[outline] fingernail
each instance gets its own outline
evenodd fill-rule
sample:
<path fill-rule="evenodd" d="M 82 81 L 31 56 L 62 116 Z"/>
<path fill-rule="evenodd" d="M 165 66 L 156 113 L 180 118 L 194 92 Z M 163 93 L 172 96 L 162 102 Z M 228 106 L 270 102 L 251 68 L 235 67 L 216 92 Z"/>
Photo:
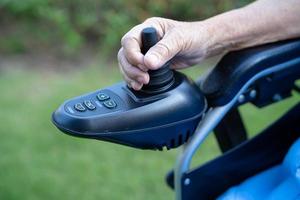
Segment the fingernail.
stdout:
<path fill-rule="evenodd" d="M 144 77 L 138 77 L 138 82 L 145 84 L 146 81 Z"/>
<path fill-rule="evenodd" d="M 139 77 L 138 78 L 138 82 L 139 82 L 143 84 L 148 84 L 149 80 L 147 79 L 149 79 L 147 73 L 145 76 Z"/>
<path fill-rule="evenodd" d="M 141 86 L 137 83 L 136 82 L 132 82 L 132 88 L 135 90 L 140 90 Z"/>
<path fill-rule="evenodd" d="M 143 84 L 148 84 L 150 80 L 149 74 L 146 74 L 145 81 L 145 83 Z"/>
<path fill-rule="evenodd" d="M 158 61 L 158 57 L 154 54 L 149 54 L 147 57 L 147 63 L 149 66 L 150 67 L 153 69 L 155 69 L 157 66 Z"/>

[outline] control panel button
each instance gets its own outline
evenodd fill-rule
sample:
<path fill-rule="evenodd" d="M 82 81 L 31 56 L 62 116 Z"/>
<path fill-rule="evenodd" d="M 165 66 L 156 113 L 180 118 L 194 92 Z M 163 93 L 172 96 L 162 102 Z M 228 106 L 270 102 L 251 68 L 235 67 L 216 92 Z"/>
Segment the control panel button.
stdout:
<path fill-rule="evenodd" d="M 82 112 L 86 111 L 86 108 L 80 103 L 76 103 L 74 107 L 76 110 Z"/>
<path fill-rule="evenodd" d="M 97 108 L 96 107 L 90 100 L 86 100 L 85 99 L 84 104 L 89 110 L 93 110 Z"/>
<path fill-rule="evenodd" d="M 108 109 L 112 109 L 116 107 L 117 106 L 116 102 L 112 100 L 107 100 L 109 101 L 106 101 L 103 103 L 105 107 L 110 108 Z"/>
<path fill-rule="evenodd" d="M 103 93 L 99 93 L 98 95 L 97 93 L 97 97 L 99 101 L 104 101 L 109 99 L 110 98 L 107 94 Z"/>

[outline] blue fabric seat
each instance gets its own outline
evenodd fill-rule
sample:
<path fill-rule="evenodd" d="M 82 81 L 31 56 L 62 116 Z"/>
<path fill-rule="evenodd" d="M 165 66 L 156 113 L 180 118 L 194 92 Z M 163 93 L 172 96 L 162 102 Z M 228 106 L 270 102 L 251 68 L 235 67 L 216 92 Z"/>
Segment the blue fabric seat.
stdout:
<path fill-rule="evenodd" d="M 298 139 L 292 146 L 289 150 L 282 164 L 278 165 L 260 173 L 250 178 L 238 185 L 231 188 L 218 198 L 218 200 L 300 200 L 300 139 Z M 276 154 L 276 152 L 273 153 Z"/>

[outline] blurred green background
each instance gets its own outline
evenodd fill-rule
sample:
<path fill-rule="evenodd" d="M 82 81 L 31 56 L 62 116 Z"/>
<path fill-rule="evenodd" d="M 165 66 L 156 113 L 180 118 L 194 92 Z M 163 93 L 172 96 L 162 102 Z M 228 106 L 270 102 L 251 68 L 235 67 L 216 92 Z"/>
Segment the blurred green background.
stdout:
<path fill-rule="evenodd" d="M 164 177 L 167 171 L 173 167 L 177 150 L 160 152 L 144 151 L 98 141 L 75 138 L 62 134 L 51 124 L 50 117 L 52 112 L 66 99 L 121 81 L 121 77 L 117 67 L 116 54 L 121 36 L 133 26 L 151 16 L 159 16 L 182 20 L 200 20 L 224 11 L 242 6 L 250 1 L 218 0 L 201 0 L 197 1 L 187 0 L 163 1 L 156 0 L 148 1 L 129 0 L 125 1 L 118 0 L 104 1 L 88 0 L 84 1 L 76 0 L 59 1 L 55 0 L 0 0 L 0 128 L 0 199 L 50 199 L 90 199 L 117 200 L 128 199 L 132 200 L 151 199 L 163 200 L 172 199 L 174 193 L 164 184 Z M 266 126 L 299 100 L 299 94 L 285 101 L 259 110 L 250 105 L 243 106 L 241 110 L 244 119 L 247 123 L 247 130 L 253 135 Z M 212 134 L 198 153 L 193 165 L 207 161 L 220 153 Z M 211 61 L 183 71 L 193 78 L 196 78 L 216 61 Z"/>

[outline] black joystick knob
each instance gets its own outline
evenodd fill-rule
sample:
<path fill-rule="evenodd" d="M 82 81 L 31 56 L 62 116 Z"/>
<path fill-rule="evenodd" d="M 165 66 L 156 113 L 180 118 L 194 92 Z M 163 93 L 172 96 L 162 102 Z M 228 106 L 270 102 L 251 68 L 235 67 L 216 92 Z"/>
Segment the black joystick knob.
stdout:
<path fill-rule="evenodd" d="M 151 94 L 160 93 L 164 92 L 171 88 L 174 82 L 174 77 L 173 70 L 171 70 L 169 66 L 169 62 L 165 64 L 160 68 L 156 70 L 150 70 L 148 71 L 150 78 L 150 80 L 148 84 L 143 86 L 141 91 L 147 93 Z M 155 45 L 158 41 L 156 30 L 152 27 L 149 27 L 142 30 L 142 36 L 141 34 L 142 42 L 142 46 L 141 50 L 144 55 L 145 55 L 150 48 Z"/>

